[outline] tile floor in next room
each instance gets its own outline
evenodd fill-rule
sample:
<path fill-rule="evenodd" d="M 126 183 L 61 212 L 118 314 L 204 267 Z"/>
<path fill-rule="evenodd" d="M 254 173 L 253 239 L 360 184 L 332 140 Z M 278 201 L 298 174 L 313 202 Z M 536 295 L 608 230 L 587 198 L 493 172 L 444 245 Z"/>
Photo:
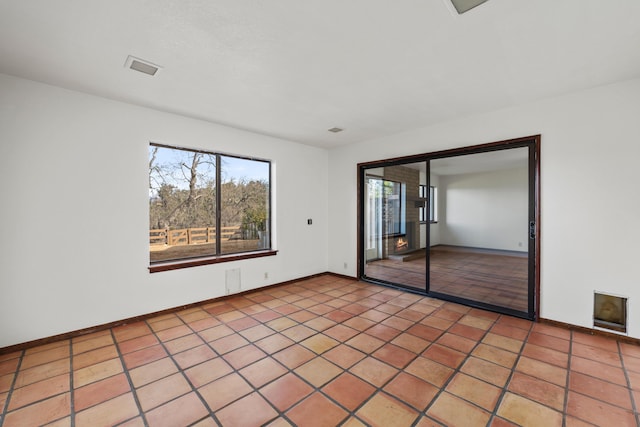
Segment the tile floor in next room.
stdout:
<path fill-rule="evenodd" d="M 37 425 L 66 426 L 218 426 L 420 426 L 635 426 L 639 424 L 640 388 L 640 346 L 497 314 L 330 275 L 322 276 L 248 293 L 144 321 L 0 356 L 0 424 L 7 427 Z"/>

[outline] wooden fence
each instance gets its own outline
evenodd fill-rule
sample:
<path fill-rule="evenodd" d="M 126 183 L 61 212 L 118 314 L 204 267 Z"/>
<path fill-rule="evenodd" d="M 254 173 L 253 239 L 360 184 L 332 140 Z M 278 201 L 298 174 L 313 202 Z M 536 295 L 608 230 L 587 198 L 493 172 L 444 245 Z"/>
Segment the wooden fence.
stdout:
<path fill-rule="evenodd" d="M 217 233 L 215 227 L 205 227 L 201 228 L 173 229 L 153 229 L 149 230 L 149 241 L 150 245 L 167 245 L 172 246 L 211 243 L 215 243 Z M 235 236 L 239 238 L 243 238 L 241 233 L 240 226 L 233 226 L 231 227 L 221 227 L 221 240 L 228 240 Z"/>

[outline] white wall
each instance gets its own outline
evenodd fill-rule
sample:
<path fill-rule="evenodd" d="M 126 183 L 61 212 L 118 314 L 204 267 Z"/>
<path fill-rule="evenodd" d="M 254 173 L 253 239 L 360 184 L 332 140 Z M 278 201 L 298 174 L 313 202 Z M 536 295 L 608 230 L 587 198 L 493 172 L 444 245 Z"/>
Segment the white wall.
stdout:
<path fill-rule="evenodd" d="M 225 293 L 225 270 L 240 267 L 242 289 L 250 289 L 327 271 L 328 238 L 327 151 L 320 149 L 57 88 L 0 74 L 0 348 L 7 346 L 220 296 Z M 148 272 L 148 141 L 266 158 L 274 161 L 273 200 L 275 216 L 274 244 L 279 253 L 275 256 L 152 274 Z M 307 218 L 313 218 L 313 225 L 307 225 Z"/>
<path fill-rule="evenodd" d="M 640 236 L 640 200 L 638 188 L 638 162 L 640 158 L 640 79 L 628 81 L 491 113 L 473 116 L 397 135 L 334 149 L 329 152 L 329 223 L 331 251 L 329 258 L 329 270 L 356 276 L 356 163 L 477 144 L 537 134 L 541 134 L 541 317 L 587 327 L 592 327 L 593 294 L 594 290 L 629 296 L 629 335 L 640 339 L 640 276 L 637 271 Z M 345 261 L 349 264 L 346 270 L 341 267 Z"/>
<path fill-rule="evenodd" d="M 0 347 L 15 344 L 223 295 L 225 270 L 240 267 L 243 290 L 327 271 L 356 276 L 357 210 L 357 163 L 542 133 L 541 317 L 591 327 L 593 290 L 629 296 L 629 335 L 640 339 L 640 278 L 636 270 L 640 225 L 637 166 L 640 155 L 640 78 L 489 114 L 484 114 L 328 151 L 207 123 L 6 76 L 0 74 Z M 148 274 L 147 143 L 153 141 L 271 159 L 274 163 L 275 247 L 281 252 L 276 256 L 153 274 Z M 313 226 L 306 225 L 306 218 L 313 218 Z"/>
<path fill-rule="evenodd" d="M 514 251 L 527 251 L 528 237 L 528 172 L 526 167 L 517 169 L 507 169 L 488 172 L 441 176 L 439 188 L 439 222 L 441 237 L 440 244 Z"/>

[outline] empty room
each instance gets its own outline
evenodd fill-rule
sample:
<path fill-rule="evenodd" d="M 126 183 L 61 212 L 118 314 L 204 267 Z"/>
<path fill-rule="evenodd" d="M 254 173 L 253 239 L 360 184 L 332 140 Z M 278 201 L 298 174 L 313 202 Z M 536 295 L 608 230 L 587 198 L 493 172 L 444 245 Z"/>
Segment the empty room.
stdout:
<path fill-rule="evenodd" d="M 637 165 L 640 154 L 640 3 L 633 0 L 553 0 L 295 1 L 82 1 L 4 0 L 0 6 L 0 426 L 568 426 L 640 426 L 640 278 L 637 272 L 640 217 Z"/>

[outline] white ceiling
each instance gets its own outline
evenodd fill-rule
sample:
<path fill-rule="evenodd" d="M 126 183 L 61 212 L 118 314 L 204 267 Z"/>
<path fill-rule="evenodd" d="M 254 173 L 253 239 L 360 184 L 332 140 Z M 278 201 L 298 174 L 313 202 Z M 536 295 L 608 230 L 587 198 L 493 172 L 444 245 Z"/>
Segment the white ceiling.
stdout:
<path fill-rule="evenodd" d="M 322 147 L 332 147 L 396 133 L 468 115 L 640 76 L 640 0 L 491 0 L 459 16 L 446 0 L 0 0 L 0 72 Z M 163 70 L 154 78 L 123 67 L 129 54 L 163 66 Z M 346 129 L 339 134 L 326 131 L 335 126 Z"/>

